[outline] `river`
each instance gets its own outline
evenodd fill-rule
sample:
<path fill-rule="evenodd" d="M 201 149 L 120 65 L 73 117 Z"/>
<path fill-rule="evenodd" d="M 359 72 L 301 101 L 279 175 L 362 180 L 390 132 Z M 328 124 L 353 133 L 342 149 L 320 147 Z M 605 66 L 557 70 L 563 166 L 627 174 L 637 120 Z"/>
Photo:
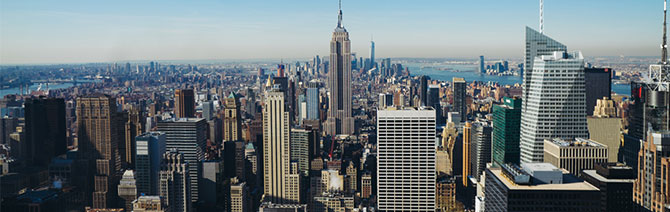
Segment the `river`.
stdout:
<path fill-rule="evenodd" d="M 409 68 L 410 73 L 414 76 L 424 75 L 429 76 L 431 79 L 445 81 L 452 81 L 452 77 L 462 77 L 467 81 L 496 82 L 502 85 L 507 85 L 522 84 L 522 76 L 500 76 L 481 74 L 477 72 L 478 68 L 477 65 L 463 64 L 444 64 L 422 63 L 405 63 L 403 65 Z M 612 91 L 618 94 L 626 95 L 630 95 L 630 85 L 626 84 L 612 84 Z"/>

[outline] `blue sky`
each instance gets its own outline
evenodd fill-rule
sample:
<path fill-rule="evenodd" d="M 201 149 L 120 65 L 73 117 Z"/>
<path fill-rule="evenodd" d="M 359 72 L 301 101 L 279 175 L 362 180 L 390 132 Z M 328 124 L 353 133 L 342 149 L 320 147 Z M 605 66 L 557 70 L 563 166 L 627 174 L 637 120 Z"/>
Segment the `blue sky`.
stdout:
<path fill-rule="evenodd" d="M 0 0 L 0 64 L 29 63 L 55 63 L 100 62 L 134 60 L 244 59 L 265 58 L 310 58 L 317 54 L 326 56 L 332 31 L 337 21 L 337 0 L 227 0 L 173 1 L 169 0 L 99 1 Z M 473 58 L 479 55 L 500 58 L 523 58 L 524 26 L 539 28 L 539 0 L 357 0 L 343 0 L 344 25 L 350 33 L 353 51 L 361 55 L 369 55 L 369 41 L 372 35 L 376 43 L 377 57 L 432 57 Z M 582 50 L 586 56 L 655 56 L 660 54 L 663 1 L 659 0 L 545 0 L 545 32 L 574 50 Z"/>

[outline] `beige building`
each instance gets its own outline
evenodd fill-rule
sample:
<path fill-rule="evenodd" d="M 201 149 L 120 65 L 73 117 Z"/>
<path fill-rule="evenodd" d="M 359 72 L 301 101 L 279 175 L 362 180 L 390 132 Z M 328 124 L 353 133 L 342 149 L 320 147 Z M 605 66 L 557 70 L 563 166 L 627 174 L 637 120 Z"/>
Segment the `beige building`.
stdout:
<path fill-rule="evenodd" d="M 116 206 L 116 187 L 118 180 L 118 174 L 120 174 L 120 159 L 118 146 L 118 142 L 124 138 L 119 133 L 124 131 L 119 129 L 123 123 L 119 123 L 119 113 L 117 113 L 116 99 L 107 95 L 99 94 L 96 94 L 85 97 L 81 97 L 77 99 L 76 113 L 78 130 L 78 146 L 83 158 L 86 158 L 93 167 L 86 167 L 95 169 L 87 171 L 92 175 L 87 176 L 87 185 L 94 190 L 92 196 L 93 208 L 108 208 Z"/>
<path fill-rule="evenodd" d="M 328 192 L 322 196 L 314 197 L 313 208 L 312 206 L 312 211 L 319 211 L 340 212 L 349 212 L 353 211 L 354 207 L 354 197 L 345 195 L 341 193 L 333 192 L 334 193 Z"/>
<path fill-rule="evenodd" d="M 607 146 L 592 140 L 577 138 L 574 140 L 566 140 L 555 138 L 556 139 L 549 140 L 545 139 L 544 144 L 544 160 L 546 163 L 550 163 L 560 168 L 563 168 L 567 170 L 572 174 L 576 176 L 580 176 L 582 170 L 590 169 L 594 169 L 596 163 L 606 163 L 608 159 L 608 148 Z"/>
<path fill-rule="evenodd" d="M 372 178 L 370 174 L 368 173 L 366 173 L 361 176 L 361 198 L 368 199 L 366 198 L 370 198 L 372 190 Z"/>
<path fill-rule="evenodd" d="M 132 212 L 167 212 L 169 211 L 164 199 L 159 196 L 141 196 L 132 202 L 133 206 Z"/>
<path fill-rule="evenodd" d="M 248 188 L 245 182 L 241 182 L 236 178 L 231 178 L 230 198 L 231 202 L 230 209 L 233 212 L 247 212 L 252 211 L 250 204 L 250 198 Z"/>
<path fill-rule="evenodd" d="M 299 184 L 299 177 L 289 176 L 293 170 L 291 166 L 290 157 L 290 137 L 289 114 L 286 107 L 284 93 L 278 89 L 272 89 L 265 94 L 265 105 L 263 109 L 263 155 L 264 177 L 263 181 L 264 187 L 264 201 L 271 202 L 275 204 L 294 204 L 299 202 L 299 189 L 295 190 L 294 186 Z M 297 171 L 297 163 L 294 171 Z"/>
<path fill-rule="evenodd" d="M 598 100 L 594 109 L 593 116 L 587 117 L 587 121 L 590 139 L 606 145 L 608 146 L 608 162 L 616 162 L 618 158 L 618 153 L 621 139 L 622 119 L 617 117 L 617 112 L 615 102 L 606 97 Z"/>
<path fill-rule="evenodd" d="M 231 92 L 229 96 L 224 99 L 223 120 L 223 141 L 242 141 L 242 133 L 240 108 L 240 104 L 239 100 L 235 94 Z"/>

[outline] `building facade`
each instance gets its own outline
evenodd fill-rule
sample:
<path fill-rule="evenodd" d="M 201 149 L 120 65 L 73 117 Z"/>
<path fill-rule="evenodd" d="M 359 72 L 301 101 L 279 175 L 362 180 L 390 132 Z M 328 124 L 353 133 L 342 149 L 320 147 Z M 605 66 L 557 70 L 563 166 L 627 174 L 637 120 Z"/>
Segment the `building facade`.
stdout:
<path fill-rule="evenodd" d="M 377 183 L 378 207 L 379 211 L 435 211 L 435 184 L 436 180 L 435 171 L 435 111 L 430 108 L 422 108 L 418 109 L 382 110 L 377 112 L 378 120 L 377 128 L 378 134 L 378 161 L 377 172 L 378 176 Z"/>
<path fill-rule="evenodd" d="M 136 154 L 135 173 L 137 189 L 137 194 L 152 195 L 158 195 L 159 190 L 158 187 L 160 167 L 162 154 L 166 152 L 166 141 L 165 134 L 161 132 L 148 132 L 136 137 Z"/>
<path fill-rule="evenodd" d="M 551 140 L 547 139 L 544 143 L 544 162 L 552 164 L 558 167 L 566 169 L 572 174 L 576 176 L 580 176 L 583 170 L 593 169 L 596 164 L 603 163 L 607 163 L 608 159 L 608 146 L 602 144 L 592 140 L 577 138 L 573 140 L 567 140 L 556 138 Z"/>
<path fill-rule="evenodd" d="M 332 39 L 330 43 L 330 66 L 328 71 L 329 75 L 328 83 L 330 94 L 329 100 L 328 117 L 326 124 L 326 135 L 335 135 L 342 134 L 351 135 L 355 132 L 354 125 L 354 119 L 352 116 L 352 106 L 351 51 L 351 46 L 348 33 L 342 24 L 342 11 L 340 8 L 338 19 L 338 23 L 333 33 Z"/>
<path fill-rule="evenodd" d="M 493 106 L 493 117 L 492 148 L 492 162 L 499 164 L 513 163 L 518 165 L 520 162 L 520 152 L 519 145 L 520 137 L 521 107 L 522 101 L 520 98 L 516 98 L 503 97 L 503 104 Z"/>
<path fill-rule="evenodd" d="M 532 78 L 527 82 L 530 88 L 524 90 L 524 99 L 522 111 L 520 143 L 522 162 L 543 162 L 543 145 L 544 139 L 561 138 L 565 139 L 584 138 L 588 137 L 586 118 L 584 67 L 584 58 L 580 52 L 567 53 L 554 51 L 552 55 L 544 55 L 536 57 L 534 61 L 532 71 L 527 71 L 524 76 Z"/>

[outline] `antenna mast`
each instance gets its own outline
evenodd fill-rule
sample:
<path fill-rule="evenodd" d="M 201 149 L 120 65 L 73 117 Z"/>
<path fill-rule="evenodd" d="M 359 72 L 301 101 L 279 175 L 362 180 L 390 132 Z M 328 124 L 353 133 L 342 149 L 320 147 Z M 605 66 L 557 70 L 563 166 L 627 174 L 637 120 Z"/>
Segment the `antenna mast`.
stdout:
<path fill-rule="evenodd" d="M 663 42 L 661 48 L 662 46 L 662 58 L 661 63 L 665 65 L 666 63 L 667 65 L 667 34 L 667 26 L 666 22 L 667 18 L 667 0 L 665 0 L 664 3 L 664 13 L 663 32 Z"/>
<path fill-rule="evenodd" d="M 543 18 L 543 0 L 540 0 L 540 33 L 542 34 L 544 33 Z"/>

